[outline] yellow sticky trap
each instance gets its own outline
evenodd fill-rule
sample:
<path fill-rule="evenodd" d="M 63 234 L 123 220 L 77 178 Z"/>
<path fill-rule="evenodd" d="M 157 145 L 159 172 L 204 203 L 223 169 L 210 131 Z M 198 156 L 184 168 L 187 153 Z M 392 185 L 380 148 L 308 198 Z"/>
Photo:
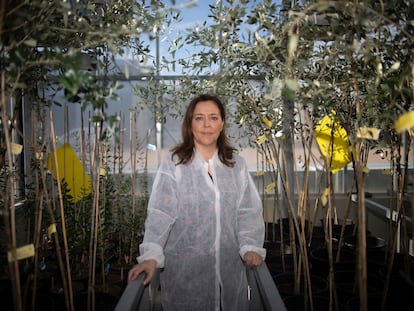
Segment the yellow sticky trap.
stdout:
<path fill-rule="evenodd" d="M 357 138 L 361 138 L 373 140 L 378 140 L 381 130 L 376 128 L 368 127 L 361 127 L 360 129 L 359 127 L 357 134 Z"/>
<path fill-rule="evenodd" d="M 325 188 L 324 192 L 321 198 L 321 202 L 323 206 L 326 206 L 327 202 L 328 202 L 329 188 Z"/>
<path fill-rule="evenodd" d="M 263 176 L 264 175 L 264 171 L 257 171 L 253 174 L 256 176 Z"/>
<path fill-rule="evenodd" d="M 56 225 L 57 224 L 51 224 L 48 228 L 48 238 L 51 239 L 51 236 L 52 234 L 57 232 Z"/>
<path fill-rule="evenodd" d="M 406 130 L 408 130 L 414 127 L 414 111 L 410 111 L 410 112 L 405 113 L 398 118 L 395 122 L 395 129 L 397 133 L 400 133 Z"/>
<path fill-rule="evenodd" d="M 102 176 L 106 176 L 106 169 L 101 167 L 100 169 L 99 167 L 99 175 Z"/>
<path fill-rule="evenodd" d="M 273 182 L 269 184 L 265 187 L 264 191 L 265 189 L 265 192 L 269 192 L 271 190 L 275 188 L 275 183 Z"/>
<path fill-rule="evenodd" d="M 265 117 L 262 117 L 262 122 L 269 128 L 273 127 L 272 126 L 272 121 L 270 121 L 267 117 L 263 116 Z"/>
<path fill-rule="evenodd" d="M 325 115 L 317 124 L 315 128 L 317 142 L 322 154 L 330 160 L 330 168 L 332 173 L 336 173 L 352 161 L 352 154 L 354 151 L 350 144 L 346 131 L 338 121 L 334 122 L 333 118 Z"/>
<path fill-rule="evenodd" d="M 33 244 L 30 244 L 23 246 L 16 249 L 16 260 L 27 259 L 25 258 L 33 257 L 35 253 L 34 245 Z M 8 254 L 8 262 L 12 262 L 13 260 L 12 252 L 9 249 Z"/>
<path fill-rule="evenodd" d="M 57 180 L 58 172 L 61 180 L 64 180 L 67 185 L 68 193 L 72 198 L 71 202 L 75 203 L 80 200 L 83 196 L 91 193 L 91 181 L 90 177 L 85 170 L 71 145 L 67 143 L 56 149 L 57 159 L 57 171 L 55 163 L 54 153 L 49 154 L 47 164 L 48 168 L 52 173 L 53 177 Z"/>
<path fill-rule="evenodd" d="M 265 134 L 264 134 L 260 136 L 259 136 L 256 141 L 257 144 L 260 145 L 265 142 L 267 138 Z"/>
<path fill-rule="evenodd" d="M 14 155 L 18 155 L 21 154 L 23 147 L 22 145 L 14 143 L 12 143 L 11 146 L 11 150 Z"/>
<path fill-rule="evenodd" d="M 246 117 L 244 115 L 240 118 L 239 123 L 241 125 L 243 125 L 245 121 Z"/>

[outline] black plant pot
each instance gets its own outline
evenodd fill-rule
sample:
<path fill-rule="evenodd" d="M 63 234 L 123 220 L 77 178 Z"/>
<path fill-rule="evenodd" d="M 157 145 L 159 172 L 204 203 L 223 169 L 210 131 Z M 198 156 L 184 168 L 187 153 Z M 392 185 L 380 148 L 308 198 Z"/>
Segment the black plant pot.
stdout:
<path fill-rule="evenodd" d="M 287 254 L 285 255 L 275 255 L 267 256 L 265 261 L 271 275 L 275 275 L 280 273 L 289 272 L 294 272 L 294 259 L 292 254 Z"/>
<path fill-rule="evenodd" d="M 384 239 L 372 235 L 368 235 L 365 242 L 367 247 L 365 248 L 366 252 L 367 268 L 369 273 L 377 273 L 384 267 L 386 260 L 386 255 L 387 245 Z M 349 236 L 344 239 L 343 246 L 351 252 L 357 255 L 357 236 Z"/>
<path fill-rule="evenodd" d="M 346 270 L 344 271 L 335 271 L 334 276 L 335 288 L 339 303 L 345 305 L 349 299 L 359 296 L 358 283 L 356 272 L 355 270 Z M 368 297 L 378 297 L 382 295 L 383 289 L 384 284 L 382 279 L 378 275 L 372 274 L 367 274 L 367 293 Z"/>
<path fill-rule="evenodd" d="M 304 284 L 305 280 L 302 274 L 300 277 L 300 285 L 297 291 L 295 293 L 295 274 L 292 272 L 286 272 L 272 276 L 275 283 L 282 298 L 294 295 L 304 295 L 305 286 Z M 315 275 L 310 275 L 310 281 L 311 285 L 312 295 L 323 296 L 328 292 L 328 282 L 323 278 L 319 276 Z"/>
<path fill-rule="evenodd" d="M 50 294 L 46 293 L 38 293 L 36 296 L 34 310 L 37 311 L 52 311 L 57 310 L 54 297 Z M 31 299 L 26 306 L 26 310 L 32 310 L 31 303 Z"/>
<path fill-rule="evenodd" d="M 343 225 L 343 220 L 339 220 L 335 225 L 334 220 L 332 220 L 332 238 L 335 239 L 339 240 L 340 239 Z M 355 229 L 355 224 L 354 224 L 352 219 L 345 219 L 345 225 L 344 230 L 343 237 L 351 236 L 354 235 Z M 322 228 L 326 231 L 326 227 L 323 220 L 321 219 Z"/>
<path fill-rule="evenodd" d="M 305 296 L 301 295 L 292 295 L 284 298 L 283 300 L 287 310 L 290 311 L 307 311 L 312 310 L 310 304 L 309 300 L 306 300 Z M 326 296 L 317 296 L 317 295 L 312 297 L 313 305 L 313 311 L 325 311 L 330 310 L 329 305 L 329 298 Z M 334 311 L 336 309 L 331 309 Z M 340 311 L 339 309 L 335 311 Z"/>
<path fill-rule="evenodd" d="M 384 280 L 384 287 L 387 280 L 388 276 L 390 277 L 387 292 L 387 300 L 389 305 L 398 305 L 402 301 L 407 303 L 410 305 L 414 305 L 414 258 L 408 256 L 406 257 L 400 253 L 396 253 L 394 258 L 392 268 L 387 263 L 379 272 L 379 276 Z"/>
<path fill-rule="evenodd" d="M 384 307 L 382 300 L 382 295 L 377 296 L 372 296 L 368 297 L 368 302 L 367 300 L 368 307 L 367 311 L 376 311 L 381 310 L 388 311 L 405 310 L 409 310 L 413 304 L 412 300 L 407 299 L 407 297 L 403 298 L 399 300 L 390 301 L 386 301 Z M 360 301 L 359 297 L 352 297 L 346 302 L 345 307 L 345 311 L 354 311 L 360 309 Z"/>
<path fill-rule="evenodd" d="M 328 276 L 330 267 L 328 252 L 327 248 L 322 247 L 320 248 L 312 249 L 309 256 L 311 265 L 311 270 L 312 274 L 321 276 L 325 278 Z M 332 261 L 334 271 L 345 270 L 352 270 L 355 268 L 356 258 L 354 253 L 344 248 L 342 248 L 340 253 L 339 260 L 336 260 L 337 256 L 338 249 L 333 247 Z"/>
<path fill-rule="evenodd" d="M 95 298 L 94 311 L 114 311 L 117 304 L 119 298 L 108 293 L 102 292 L 95 292 Z M 76 311 L 86 311 L 88 310 L 87 306 L 87 302 L 88 296 L 87 292 L 82 292 L 74 295 L 74 305 Z"/>

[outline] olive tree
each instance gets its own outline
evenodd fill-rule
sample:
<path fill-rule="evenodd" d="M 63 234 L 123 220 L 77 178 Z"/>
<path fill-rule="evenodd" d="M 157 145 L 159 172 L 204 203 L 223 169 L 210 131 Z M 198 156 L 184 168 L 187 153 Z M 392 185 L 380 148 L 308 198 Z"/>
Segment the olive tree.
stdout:
<path fill-rule="evenodd" d="M 292 221 L 293 235 L 299 236 L 299 261 L 305 264 L 303 271 L 307 271 L 306 234 L 304 230 L 304 216 L 312 217 L 312 205 L 309 199 L 309 172 L 311 166 L 317 167 L 324 177 L 317 192 L 316 205 L 326 205 L 325 213 L 330 223 L 334 213 L 333 159 L 335 155 L 335 133 L 330 134 L 329 151 L 315 148 L 318 134 L 316 129 L 323 116 L 332 118 L 332 124 L 339 124 L 346 131 L 347 153 L 353 168 L 353 177 L 348 194 L 356 193 L 358 240 L 358 257 L 360 305 L 366 311 L 366 261 L 365 246 L 366 232 L 365 181 L 369 151 L 373 148 L 390 148 L 392 169 L 397 172 L 399 205 L 407 188 L 408 154 L 410 150 L 410 135 L 396 133 L 394 123 L 402 113 L 412 110 L 413 98 L 413 8 L 410 1 L 281 1 L 280 6 L 274 1 L 220 1 L 210 7 L 209 20 L 188 31 L 182 38 L 183 42 L 197 49 L 192 59 L 174 59 L 173 63 L 184 67 L 188 75 L 203 75 L 209 78 L 204 81 L 187 81 L 189 88 L 195 92 L 211 90 L 236 103 L 235 118 L 250 135 L 252 143 L 262 150 L 273 173 L 273 180 L 266 189 L 274 190 L 279 218 L 286 211 Z M 329 230 L 328 241 L 332 265 L 335 256 L 332 252 L 332 236 Z M 294 156 L 293 151 L 298 141 L 304 154 Z M 298 169 L 300 164 L 305 173 L 301 175 L 291 174 Z M 390 139 L 378 140 L 377 130 Z M 281 180 L 280 195 L 276 186 Z M 396 210 L 403 215 L 400 204 Z M 395 239 L 389 244 L 395 247 Z"/>
<path fill-rule="evenodd" d="M 106 0 L 87 1 L 4 0 L 0 4 L 0 102 L 1 122 L 0 137 L 1 202 L 8 248 L 12 258 L 8 262 L 13 288 L 15 310 L 24 309 L 21 292 L 19 260 L 23 258 L 16 251 L 17 230 L 15 220 L 17 200 L 33 201 L 34 231 L 33 243 L 37 248 L 40 234 L 39 224 L 44 203 L 52 223 L 57 224 L 48 194 L 52 189 L 48 189 L 46 156 L 45 151 L 49 145 L 50 129 L 46 125 L 47 109 L 56 103 L 53 98 L 44 96 L 43 91 L 46 85 L 53 85 L 57 92 L 64 91 L 67 101 L 80 105 L 85 109 L 89 107 L 98 112 L 94 117 L 95 122 L 113 127 L 114 117 L 104 114 L 109 99 L 116 98 L 117 83 L 106 74 L 110 70 L 116 70 L 110 67 L 116 65 L 116 58 L 128 55 L 137 55 L 144 61 L 148 53 L 148 41 L 144 43 L 145 38 L 153 39 L 154 31 L 170 21 L 169 9 L 163 1 Z M 59 234 L 52 234 L 57 251 L 65 296 L 67 310 L 74 310 L 68 251 L 68 239 L 65 233 L 65 221 L 62 200 L 60 204 Z M 23 157 L 19 147 L 24 141 L 31 149 L 23 151 L 30 163 L 28 173 L 22 170 Z M 24 118 L 29 131 L 23 131 L 22 119 L 26 110 L 33 112 L 33 119 Z M 91 249 L 96 249 L 97 241 L 93 238 L 96 234 L 91 236 Z M 101 153 L 104 149 L 104 130 L 101 131 Z M 94 299 L 88 299 L 88 309 L 93 309 Z M 29 185 L 22 174 L 27 174 Z M 118 71 L 128 75 L 127 71 L 120 69 Z M 65 252 L 59 251 L 61 246 Z"/>

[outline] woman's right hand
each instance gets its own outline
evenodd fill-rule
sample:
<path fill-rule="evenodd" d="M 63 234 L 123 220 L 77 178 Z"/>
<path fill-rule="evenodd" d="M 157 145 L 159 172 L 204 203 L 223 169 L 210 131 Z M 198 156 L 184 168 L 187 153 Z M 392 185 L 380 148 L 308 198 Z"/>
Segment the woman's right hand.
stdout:
<path fill-rule="evenodd" d="M 144 286 L 150 283 L 154 274 L 156 269 L 157 263 L 155 260 L 151 259 L 148 260 L 142 262 L 142 263 L 134 265 L 129 271 L 128 274 L 128 281 L 131 281 L 136 279 L 142 272 L 146 272 L 146 276 L 143 282 Z"/>

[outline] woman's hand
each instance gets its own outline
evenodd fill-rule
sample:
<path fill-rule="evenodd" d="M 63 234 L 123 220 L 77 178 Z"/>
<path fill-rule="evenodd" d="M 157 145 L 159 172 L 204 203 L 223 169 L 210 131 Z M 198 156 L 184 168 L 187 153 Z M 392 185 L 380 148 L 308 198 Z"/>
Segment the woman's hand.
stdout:
<path fill-rule="evenodd" d="M 249 251 L 245 253 L 244 258 L 243 258 L 246 265 L 251 267 L 255 267 L 259 266 L 263 263 L 263 259 L 262 258 L 259 254 L 253 251 Z"/>
<path fill-rule="evenodd" d="M 144 286 L 150 283 L 155 272 L 157 264 L 155 260 L 150 259 L 150 260 L 143 261 L 142 263 L 135 265 L 129 270 L 128 275 L 128 281 L 131 281 L 136 279 L 142 272 L 146 272 L 146 276 L 143 282 Z"/>

